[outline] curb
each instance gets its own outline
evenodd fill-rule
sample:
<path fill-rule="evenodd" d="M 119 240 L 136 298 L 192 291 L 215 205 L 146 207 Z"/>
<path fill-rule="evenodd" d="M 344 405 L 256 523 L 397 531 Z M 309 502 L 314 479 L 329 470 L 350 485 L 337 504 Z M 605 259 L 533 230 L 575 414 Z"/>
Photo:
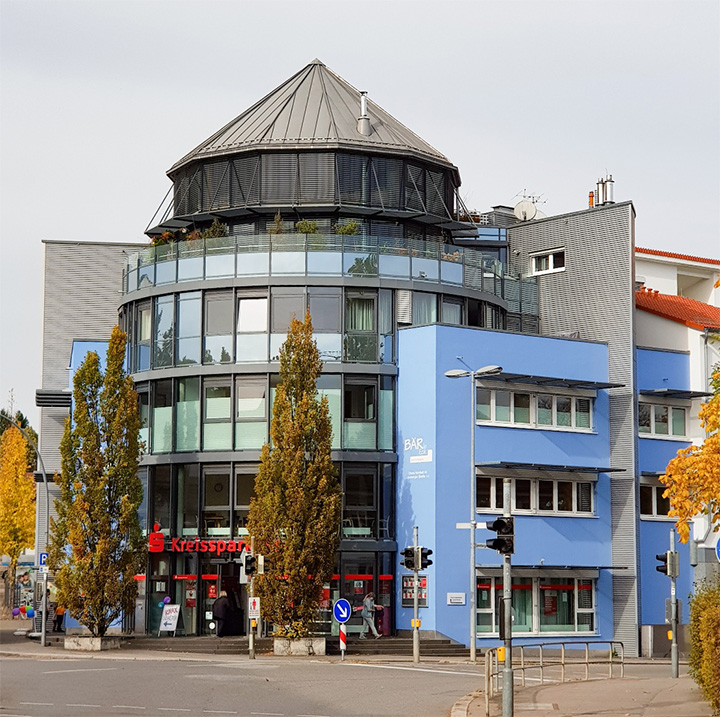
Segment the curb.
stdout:
<path fill-rule="evenodd" d="M 477 690 L 474 692 L 466 695 L 455 702 L 451 709 L 450 717 L 467 717 L 469 708 L 472 702 L 483 694 L 483 690 Z"/>

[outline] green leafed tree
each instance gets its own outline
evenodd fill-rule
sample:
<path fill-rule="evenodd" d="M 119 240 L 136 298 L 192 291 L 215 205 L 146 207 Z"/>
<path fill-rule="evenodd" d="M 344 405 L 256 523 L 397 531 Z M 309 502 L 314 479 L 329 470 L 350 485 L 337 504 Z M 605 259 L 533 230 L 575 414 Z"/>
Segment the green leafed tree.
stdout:
<path fill-rule="evenodd" d="M 311 633 L 316 622 L 324 585 L 332 578 L 339 541 L 341 494 L 331 457 L 332 430 L 327 399 L 317 399 L 316 382 L 322 368 L 316 344 L 312 337 L 312 323 L 309 312 L 303 322 L 293 318 L 286 340 L 280 352 L 280 383 L 275 394 L 271 427 L 271 444 L 263 446 L 259 469 L 255 482 L 255 496 L 251 503 L 248 528 L 255 541 L 256 551 L 266 556 L 266 572 L 255 579 L 256 592 L 261 598 L 263 617 L 275 624 L 276 636 L 303 637 Z"/>
<path fill-rule="evenodd" d="M 63 438 L 60 445 L 62 473 L 56 480 L 60 487 L 60 498 L 56 501 L 57 519 L 52 521 L 48 563 L 55 576 L 59 602 L 95 636 L 102 636 L 120 615 L 133 609 L 137 586 L 134 576 L 145 568 L 146 551 L 137 511 L 144 495 L 138 472 L 141 445 L 139 441 L 140 420 L 137 395 L 132 380 L 123 370 L 126 335 L 116 326 L 110 338 L 104 374 L 97 353 L 89 352 L 74 377 L 73 414 L 66 422 Z"/>

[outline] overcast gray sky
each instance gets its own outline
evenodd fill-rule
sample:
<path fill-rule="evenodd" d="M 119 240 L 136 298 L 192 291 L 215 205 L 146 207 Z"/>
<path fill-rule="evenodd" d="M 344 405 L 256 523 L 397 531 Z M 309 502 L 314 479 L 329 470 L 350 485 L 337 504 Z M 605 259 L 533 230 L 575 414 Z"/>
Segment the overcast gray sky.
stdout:
<path fill-rule="evenodd" d="M 14 389 L 15 405 L 38 424 L 33 391 L 41 386 L 43 239 L 127 242 L 144 241 L 143 232 L 170 185 L 165 172 L 180 157 L 316 57 L 447 156 L 460 168 L 463 196 L 468 206 L 483 212 L 495 204 L 515 204 L 524 190 L 547 201 L 541 208 L 548 215 L 583 209 L 598 176 L 613 173 L 616 200 L 634 200 L 638 246 L 720 258 L 720 4 L 715 0 L 621 0 L 532 0 L 358 1 L 124 0 L 0 0 L 0 405 L 6 406 L 9 389 Z"/>

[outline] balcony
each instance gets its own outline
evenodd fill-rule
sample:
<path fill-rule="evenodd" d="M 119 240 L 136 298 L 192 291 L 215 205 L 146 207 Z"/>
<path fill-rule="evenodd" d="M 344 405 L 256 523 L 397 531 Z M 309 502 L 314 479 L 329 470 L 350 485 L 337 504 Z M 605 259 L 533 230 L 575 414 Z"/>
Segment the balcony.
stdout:
<path fill-rule="evenodd" d="M 193 240 L 149 248 L 130 255 L 123 276 L 123 289 L 126 294 L 142 289 L 188 281 L 265 276 L 346 277 L 375 277 L 423 282 L 470 288 L 504 298 L 504 284 L 501 263 L 494 257 L 473 249 L 459 247 L 432 241 L 364 236 L 284 234 L 280 235 L 236 236 Z"/>

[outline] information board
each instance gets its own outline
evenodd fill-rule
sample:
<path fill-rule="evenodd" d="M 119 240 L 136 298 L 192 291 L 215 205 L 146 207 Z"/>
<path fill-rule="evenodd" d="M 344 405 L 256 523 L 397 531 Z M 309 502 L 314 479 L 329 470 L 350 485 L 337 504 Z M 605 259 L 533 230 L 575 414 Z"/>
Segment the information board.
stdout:
<path fill-rule="evenodd" d="M 406 608 L 412 608 L 414 605 L 414 575 L 402 575 L 402 584 L 401 607 Z M 423 575 L 419 575 L 418 605 L 421 609 L 428 607 L 427 596 L 427 591 L 428 585 L 427 580 L 427 576 Z"/>

